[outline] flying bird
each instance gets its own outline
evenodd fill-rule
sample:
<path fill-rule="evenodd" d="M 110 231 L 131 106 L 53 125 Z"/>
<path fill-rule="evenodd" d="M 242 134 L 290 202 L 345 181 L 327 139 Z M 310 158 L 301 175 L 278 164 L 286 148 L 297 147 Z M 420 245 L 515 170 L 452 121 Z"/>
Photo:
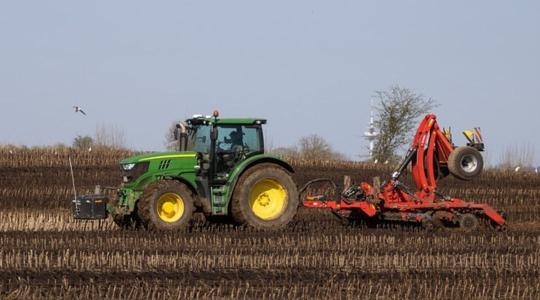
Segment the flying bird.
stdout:
<path fill-rule="evenodd" d="M 79 112 L 86 116 L 86 114 L 81 107 L 77 106 L 73 106 L 74 110 L 75 108 L 75 113 Z"/>

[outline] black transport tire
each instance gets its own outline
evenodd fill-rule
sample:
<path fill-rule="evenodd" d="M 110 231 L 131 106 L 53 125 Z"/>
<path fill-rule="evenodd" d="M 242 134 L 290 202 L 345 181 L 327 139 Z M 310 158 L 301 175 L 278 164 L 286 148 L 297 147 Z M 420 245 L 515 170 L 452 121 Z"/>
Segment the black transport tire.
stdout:
<path fill-rule="evenodd" d="M 459 226 L 461 230 L 467 232 L 471 232 L 478 231 L 480 227 L 478 218 L 473 214 L 469 213 L 460 216 L 459 221 Z"/>
<path fill-rule="evenodd" d="M 455 177 L 462 180 L 468 181 L 480 175 L 483 169 L 484 164 L 482 155 L 478 150 L 472 147 L 466 146 L 456 148 L 452 151 L 448 159 L 448 168 L 451 174 Z"/>
<path fill-rule="evenodd" d="M 138 202 L 138 214 L 143 226 L 150 230 L 180 230 L 186 228 L 190 222 L 192 218 L 194 210 L 194 196 L 189 188 L 180 182 L 172 180 L 158 180 L 147 187 Z"/>
<path fill-rule="evenodd" d="M 234 190 L 231 203 L 231 214 L 233 218 L 238 224 L 245 225 L 258 229 L 271 230 L 279 229 L 285 227 L 293 219 L 296 214 L 299 203 L 297 187 L 289 173 L 281 167 L 274 164 L 265 163 L 253 167 L 247 170 L 239 179 Z M 281 191 L 277 195 L 266 191 L 272 191 L 277 190 Z M 268 212 L 269 217 L 265 218 L 261 217 Z"/>

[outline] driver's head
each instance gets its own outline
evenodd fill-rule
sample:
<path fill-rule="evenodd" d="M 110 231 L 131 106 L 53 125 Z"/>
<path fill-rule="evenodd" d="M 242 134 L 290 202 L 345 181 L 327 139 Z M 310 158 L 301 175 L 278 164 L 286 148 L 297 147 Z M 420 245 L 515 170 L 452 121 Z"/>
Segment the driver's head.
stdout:
<path fill-rule="evenodd" d="M 232 144 L 242 144 L 242 133 L 238 130 L 231 132 L 229 136 Z"/>

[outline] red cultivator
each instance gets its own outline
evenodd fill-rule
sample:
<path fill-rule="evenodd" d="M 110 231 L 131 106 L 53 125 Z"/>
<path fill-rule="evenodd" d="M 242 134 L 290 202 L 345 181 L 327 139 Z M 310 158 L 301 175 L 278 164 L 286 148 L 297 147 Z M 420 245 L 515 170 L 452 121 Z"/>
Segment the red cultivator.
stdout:
<path fill-rule="evenodd" d="M 434 227 L 459 227 L 467 231 L 472 231 L 478 228 L 480 220 L 485 221 L 497 228 L 503 228 L 506 222 L 503 216 L 487 204 L 478 204 L 440 194 L 437 190 L 437 181 L 450 174 L 462 180 L 470 180 L 480 174 L 483 168 L 483 160 L 480 152 L 485 149 L 479 129 L 463 132 L 469 142 L 466 146 L 456 148 L 451 141 L 451 134 L 439 128 L 435 115 L 430 114 L 423 119 L 417 131 L 412 144 L 405 157 L 389 181 L 381 185 L 375 180 L 374 186 L 364 182 L 357 186 L 352 186 L 342 193 L 340 200 L 332 200 L 323 195 L 305 197 L 303 203 L 305 207 L 330 209 L 339 217 L 346 220 L 353 220 L 360 219 L 371 224 L 386 221 L 397 221 L 417 223 L 429 228 Z M 416 191 L 412 191 L 398 180 L 410 163 L 412 167 L 412 174 L 416 187 Z M 305 190 L 311 185 L 324 179 L 311 181 L 301 190 Z"/>

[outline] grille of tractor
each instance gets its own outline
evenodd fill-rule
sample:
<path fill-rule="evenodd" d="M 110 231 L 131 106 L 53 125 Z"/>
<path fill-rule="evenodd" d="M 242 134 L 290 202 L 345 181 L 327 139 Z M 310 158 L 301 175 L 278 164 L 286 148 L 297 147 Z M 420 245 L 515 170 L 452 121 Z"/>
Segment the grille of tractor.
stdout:
<path fill-rule="evenodd" d="M 131 170 L 127 171 L 123 171 L 123 176 L 128 179 L 127 180 L 128 183 L 136 180 L 142 175 L 147 172 L 149 166 L 149 162 L 143 162 L 141 163 L 137 163 Z"/>
<path fill-rule="evenodd" d="M 162 170 L 167 169 L 169 168 L 171 160 L 164 160 L 160 162 L 158 169 Z"/>

